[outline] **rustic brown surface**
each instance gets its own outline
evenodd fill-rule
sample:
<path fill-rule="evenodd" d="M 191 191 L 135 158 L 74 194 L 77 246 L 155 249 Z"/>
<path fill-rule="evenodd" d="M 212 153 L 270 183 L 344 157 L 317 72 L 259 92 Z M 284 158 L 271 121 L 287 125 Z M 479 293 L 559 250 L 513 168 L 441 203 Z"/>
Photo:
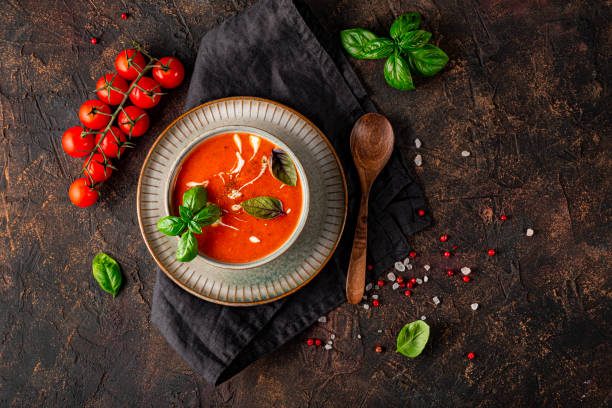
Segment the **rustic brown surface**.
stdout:
<path fill-rule="evenodd" d="M 124 40 L 139 39 L 156 55 L 176 55 L 191 69 L 199 37 L 209 29 L 249 5 L 242 0 L 128 2 L 4 1 L 0 18 L 0 210 L 0 406 L 273 406 L 277 407 L 524 406 L 609 406 L 612 402 L 611 258 L 612 178 L 610 107 L 612 37 L 609 2 L 491 1 L 310 1 L 316 13 L 330 31 L 361 25 L 382 35 L 397 14 L 418 10 L 433 37 L 452 59 L 445 70 L 435 78 L 416 80 L 417 91 L 401 93 L 385 86 L 381 62 L 351 60 L 377 106 L 391 121 L 406 160 L 413 161 L 415 136 L 422 140 L 423 167 L 414 170 L 426 192 L 436 224 L 413 238 L 418 265 L 432 264 L 431 281 L 408 298 L 386 285 L 380 292 L 382 307 L 367 310 L 346 304 L 304 335 L 325 338 L 337 334 L 333 351 L 306 347 L 301 338 L 254 364 L 221 387 L 207 386 L 169 347 L 149 320 L 155 266 L 141 239 L 136 220 L 135 189 L 140 166 L 156 135 L 181 112 L 186 85 L 169 94 L 154 111 L 153 127 L 102 189 L 103 199 L 93 208 L 84 211 L 69 204 L 66 191 L 80 164 L 62 153 L 60 137 L 64 129 L 77 124 L 76 111 L 100 75 L 108 72 Z M 431 341 L 420 358 L 408 359 L 391 352 L 399 328 L 424 314 L 432 328 Z M 126 282 L 116 300 L 100 290 L 91 275 L 90 262 L 100 249 L 114 256 L 123 267 Z M 444 268 L 471 265 L 473 280 L 469 284 L 446 276 Z M 440 257 L 440 233 L 450 234 L 449 245 L 457 244 L 456 256 L 448 260 Z M 430 299 L 437 294 L 443 302 L 435 308 Z M 101 38 L 96 47 L 88 43 L 91 35 Z M 523 233 L 528 226 L 536 231 L 530 239 Z M 498 250 L 495 258 L 485 255 L 489 247 Z M 374 354 L 374 345 L 383 345 L 385 353 Z M 496 219 L 502 212 L 510 218 L 504 223 Z M 475 313 L 468 306 L 475 301 L 481 305 Z M 124 10 L 131 14 L 126 22 L 119 17 Z M 473 361 L 465 358 L 469 350 L 477 354 Z"/>

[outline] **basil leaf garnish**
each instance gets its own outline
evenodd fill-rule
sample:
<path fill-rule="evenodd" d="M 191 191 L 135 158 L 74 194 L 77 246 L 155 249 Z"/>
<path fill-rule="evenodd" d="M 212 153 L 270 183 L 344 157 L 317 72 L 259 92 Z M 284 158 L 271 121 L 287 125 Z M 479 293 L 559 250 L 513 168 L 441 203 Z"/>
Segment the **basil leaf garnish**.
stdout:
<path fill-rule="evenodd" d="M 402 90 L 415 90 L 414 86 L 407 62 L 397 53 L 393 54 L 387 60 L 384 67 L 384 75 L 388 84 L 397 89 Z"/>
<path fill-rule="evenodd" d="M 363 58 L 362 56 L 364 48 L 370 41 L 375 39 L 378 37 L 368 30 L 357 28 L 340 31 L 341 41 L 344 47 L 350 55 L 356 58 Z"/>
<path fill-rule="evenodd" d="M 186 231 L 180 238 L 177 246 L 176 259 L 182 262 L 188 262 L 192 260 L 197 256 L 198 252 L 198 248 L 197 241 L 195 237 L 191 231 Z"/>
<path fill-rule="evenodd" d="M 297 180 L 297 172 L 294 164 L 289 155 L 284 151 L 274 147 L 271 154 L 271 168 L 273 176 L 284 184 L 291 186 L 296 186 Z"/>
<path fill-rule="evenodd" d="M 193 233 L 202 233 L 202 228 L 198 223 L 193 220 L 191 220 L 190 222 L 189 220 L 188 226 L 189 230 Z"/>
<path fill-rule="evenodd" d="M 201 210 L 194 216 L 193 221 L 197 223 L 202 227 L 210 225 L 216 222 L 221 216 L 221 210 L 219 206 L 211 204 Z"/>
<path fill-rule="evenodd" d="M 260 196 L 246 200 L 240 204 L 245 211 L 252 216 L 261 219 L 272 219 L 285 214 L 283 207 L 282 202 L 276 198 L 264 196 Z"/>
<path fill-rule="evenodd" d="M 193 212 L 187 207 L 182 205 L 180 206 L 179 207 L 179 213 L 182 219 L 187 222 L 191 220 L 193 217 Z"/>
<path fill-rule="evenodd" d="M 363 48 L 361 54 L 358 58 L 365 59 L 379 59 L 384 58 L 390 55 L 394 51 L 395 47 L 395 43 L 391 39 L 385 38 L 376 38 L 367 43 Z"/>
<path fill-rule="evenodd" d="M 414 68 L 421 74 L 425 76 L 432 76 L 439 72 L 446 64 L 450 58 L 439 48 L 431 44 L 426 44 L 421 48 L 410 52 L 409 57 Z"/>
<path fill-rule="evenodd" d="M 397 347 L 396 352 L 400 353 L 407 357 L 413 358 L 421 354 L 428 340 L 430 332 L 430 327 L 423 320 L 417 320 L 404 326 L 398 335 L 397 340 Z"/>
<path fill-rule="evenodd" d="M 398 17 L 393 23 L 390 29 L 390 34 L 393 39 L 399 40 L 403 34 L 416 29 L 419 27 L 421 19 L 420 14 L 415 12 L 411 12 Z"/>
<path fill-rule="evenodd" d="M 104 253 L 99 253 L 93 260 L 92 264 L 93 274 L 94 277 L 104 291 L 111 293 L 115 297 L 122 282 L 122 274 L 118 263 L 111 257 Z"/>
<path fill-rule="evenodd" d="M 432 35 L 431 33 L 423 30 L 415 30 L 404 34 L 400 38 L 398 44 L 403 51 L 410 51 L 418 49 L 426 45 L 429 41 Z"/>
<path fill-rule="evenodd" d="M 183 200 L 182 205 L 190 209 L 194 213 L 196 213 L 206 206 L 207 201 L 207 192 L 204 186 L 195 186 L 186 191 L 183 195 Z"/>
<path fill-rule="evenodd" d="M 187 225 L 185 221 L 182 218 L 174 216 L 168 216 L 163 218 L 158 221 L 157 226 L 158 230 L 166 235 L 170 236 L 174 236 L 179 235 L 184 231 Z"/>

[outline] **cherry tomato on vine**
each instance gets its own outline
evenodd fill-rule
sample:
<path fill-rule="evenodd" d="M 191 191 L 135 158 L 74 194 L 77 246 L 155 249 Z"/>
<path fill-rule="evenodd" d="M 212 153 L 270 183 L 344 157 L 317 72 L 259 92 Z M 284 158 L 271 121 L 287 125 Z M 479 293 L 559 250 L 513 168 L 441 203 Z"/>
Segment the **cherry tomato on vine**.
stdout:
<path fill-rule="evenodd" d="M 99 143 L 98 151 L 102 152 L 109 158 L 116 158 L 122 155 L 126 148 L 127 147 L 122 146 L 127 140 L 125 135 L 119 128 L 112 126 L 105 134 L 99 133 L 96 135 L 95 142 L 96 146 Z"/>
<path fill-rule="evenodd" d="M 143 76 L 137 82 L 132 89 L 129 95 L 130 99 L 134 105 L 144 109 L 149 109 L 157 105 L 161 99 L 161 87 L 155 80 L 149 77 Z"/>
<path fill-rule="evenodd" d="M 84 128 L 80 126 L 74 126 L 65 131 L 62 137 L 62 147 L 66 154 L 73 157 L 83 157 L 88 155 L 93 149 L 95 145 L 93 134 L 83 134 Z"/>
<path fill-rule="evenodd" d="M 95 153 L 92 157 L 88 165 L 87 164 L 87 159 L 84 161 L 83 166 L 84 171 L 87 178 L 91 178 L 95 183 L 102 182 L 106 180 L 111 177 L 112 172 L 112 168 L 105 164 L 104 156 L 99 153 Z"/>
<path fill-rule="evenodd" d="M 146 63 L 144 55 L 134 49 L 126 49 L 118 54 L 115 60 L 115 66 L 116 70 L 120 76 L 127 80 L 134 80 L 145 67 Z"/>
<path fill-rule="evenodd" d="M 152 74 L 153 78 L 164 88 L 174 88 L 180 85 L 184 78 L 184 68 L 182 64 L 178 59 L 169 57 L 164 57 L 153 67 Z"/>
<path fill-rule="evenodd" d="M 116 74 L 106 74 L 99 79 L 96 84 L 96 92 L 99 99 L 104 102 L 111 105 L 117 105 L 121 103 L 129 88 L 128 83 L 123 78 Z"/>
<path fill-rule="evenodd" d="M 118 114 L 118 124 L 120 129 L 126 134 L 132 137 L 139 137 L 146 133 L 149 127 L 149 116 L 144 110 L 136 106 L 127 106 Z"/>
<path fill-rule="evenodd" d="M 77 178 L 71 185 L 69 189 L 69 197 L 72 203 L 80 207 L 88 207 L 94 204 L 98 200 L 99 194 L 96 190 L 91 187 L 88 179 L 84 178 Z"/>
<path fill-rule="evenodd" d="M 100 100 L 89 100 L 82 104 L 79 110 L 79 118 L 85 127 L 96 130 L 104 127 L 109 123 L 111 115 L 111 110 L 109 106 Z"/>

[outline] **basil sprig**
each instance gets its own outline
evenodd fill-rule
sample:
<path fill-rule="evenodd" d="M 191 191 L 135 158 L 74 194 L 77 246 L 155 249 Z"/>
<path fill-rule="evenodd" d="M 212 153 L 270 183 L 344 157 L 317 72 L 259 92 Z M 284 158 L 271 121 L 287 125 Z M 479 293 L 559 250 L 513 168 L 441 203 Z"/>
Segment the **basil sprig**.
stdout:
<path fill-rule="evenodd" d="M 111 293 L 115 297 L 122 283 L 122 274 L 118 263 L 110 256 L 104 253 L 99 253 L 93 260 L 92 264 L 93 274 L 94 277 L 104 291 Z"/>
<path fill-rule="evenodd" d="M 198 253 L 198 248 L 197 241 L 194 234 L 202 233 L 202 227 L 210 225 L 216 222 L 221 216 L 221 209 L 216 205 L 207 203 L 207 190 L 202 186 L 196 186 L 186 191 L 183 195 L 183 201 L 181 206 L 179 206 L 179 213 L 180 217 L 174 216 L 168 216 L 158 220 L 157 227 L 159 231 L 169 236 L 176 236 L 181 235 L 177 246 L 176 259 L 182 262 L 188 262 L 194 259 Z"/>
<path fill-rule="evenodd" d="M 415 90 L 412 78 L 411 70 L 425 76 L 432 76 L 439 72 L 447 63 L 449 58 L 440 48 L 428 43 L 431 38 L 431 33 L 423 30 L 418 30 L 421 20 L 420 14 L 412 12 L 402 15 L 395 20 L 390 29 L 391 39 L 377 36 L 368 30 L 357 28 L 349 29 L 341 31 L 341 40 L 344 47 L 349 54 L 356 58 L 365 59 L 378 59 L 387 58 L 384 68 L 384 75 L 388 84 L 399 90 Z"/>
<path fill-rule="evenodd" d="M 420 355 L 427 343 L 430 332 L 430 327 L 423 320 L 417 320 L 404 326 L 398 335 L 397 340 L 397 347 L 396 352 L 397 352 L 411 358 L 416 357 Z"/>

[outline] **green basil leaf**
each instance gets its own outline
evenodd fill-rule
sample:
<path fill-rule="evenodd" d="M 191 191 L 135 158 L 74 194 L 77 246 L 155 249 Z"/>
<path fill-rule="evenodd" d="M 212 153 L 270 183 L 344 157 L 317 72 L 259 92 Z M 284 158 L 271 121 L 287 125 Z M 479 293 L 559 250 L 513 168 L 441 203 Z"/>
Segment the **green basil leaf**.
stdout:
<path fill-rule="evenodd" d="M 447 55 L 439 48 L 431 44 L 427 44 L 419 49 L 410 52 L 409 58 L 416 71 L 425 76 L 432 76 L 439 72 L 447 63 L 449 59 Z"/>
<path fill-rule="evenodd" d="M 189 230 L 193 233 L 202 233 L 202 228 L 196 221 L 192 220 L 190 222 L 189 220 L 188 226 Z"/>
<path fill-rule="evenodd" d="M 427 343 L 430 332 L 430 327 L 423 320 L 417 320 L 404 326 L 398 335 L 397 340 L 397 348 L 396 352 L 403 354 L 404 356 L 412 358 L 420 355 Z"/>
<path fill-rule="evenodd" d="M 210 225 L 216 222 L 221 216 L 221 210 L 219 206 L 211 204 L 201 210 L 194 216 L 193 221 L 197 223 L 202 227 Z"/>
<path fill-rule="evenodd" d="M 387 60 L 384 67 L 384 75 L 388 84 L 397 89 L 402 90 L 413 90 L 415 89 L 407 62 L 397 53 L 390 56 Z"/>
<path fill-rule="evenodd" d="M 182 205 L 190 209 L 194 213 L 196 213 L 204 207 L 206 206 L 207 200 L 207 192 L 204 186 L 195 186 L 186 191 L 183 195 L 183 200 Z"/>
<path fill-rule="evenodd" d="M 179 213 L 182 219 L 187 222 L 191 220 L 193 217 L 193 213 L 188 207 L 184 206 L 180 205 L 182 206 L 179 206 Z"/>
<path fill-rule="evenodd" d="M 419 27 L 421 19 L 420 14 L 415 12 L 411 12 L 403 15 L 397 18 L 392 25 L 390 29 L 390 34 L 393 39 L 399 40 L 403 34 L 416 29 Z"/>
<path fill-rule="evenodd" d="M 410 51 L 415 50 L 421 48 L 427 44 L 431 38 L 432 34 L 426 31 L 422 30 L 416 30 L 403 34 L 400 38 L 398 44 L 403 51 Z"/>
<path fill-rule="evenodd" d="M 395 47 L 395 43 L 391 39 L 385 38 L 376 38 L 367 43 L 363 48 L 361 56 L 358 58 L 367 59 L 379 59 L 384 58 L 390 55 L 394 51 Z"/>
<path fill-rule="evenodd" d="M 275 147 L 271 153 L 271 169 L 274 177 L 286 185 L 292 186 L 296 186 L 298 176 L 297 175 L 297 171 L 295 166 L 289 155 L 284 151 Z"/>
<path fill-rule="evenodd" d="M 344 47 L 349 54 L 356 58 L 363 58 L 362 56 L 364 48 L 369 42 L 377 38 L 375 34 L 367 30 L 358 28 L 342 30 L 340 34 L 341 38 L 341 41 Z"/>
<path fill-rule="evenodd" d="M 184 231 L 186 226 L 186 222 L 182 218 L 174 216 L 168 216 L 163 218 L 158 221 L 157 226 L 158 230 L 166 235 L 170 236 L 174 236 L 179 235 Z"/>
<path fill-rule="evenodd" d="M 241 203 L 242 208 L 250 215 L 261 219 L 272 219 L 285 214 L 283 207 L 282 202 L 276 198 L 264 196 L 252 198 Z"/>
<path fill-rule="evenodd" d="M 111 293 L 115 297 L 119 288 L 122 283 L 122 274 L 118 263 L 111 257 L 104 253 L 99 253 L 93 260 L 92 264 L 93 274 L 94 277 L 104 291 Z"/>
<path fill-rule="evenodd" d="M 191 231 L 186 231 L 180 238 L 177 246 L 176 259 L 182 262 L 188 262 L 192 260 L 197 256 L 198 252 L 198 246 L 197 241 L 195 237 Z"/>

